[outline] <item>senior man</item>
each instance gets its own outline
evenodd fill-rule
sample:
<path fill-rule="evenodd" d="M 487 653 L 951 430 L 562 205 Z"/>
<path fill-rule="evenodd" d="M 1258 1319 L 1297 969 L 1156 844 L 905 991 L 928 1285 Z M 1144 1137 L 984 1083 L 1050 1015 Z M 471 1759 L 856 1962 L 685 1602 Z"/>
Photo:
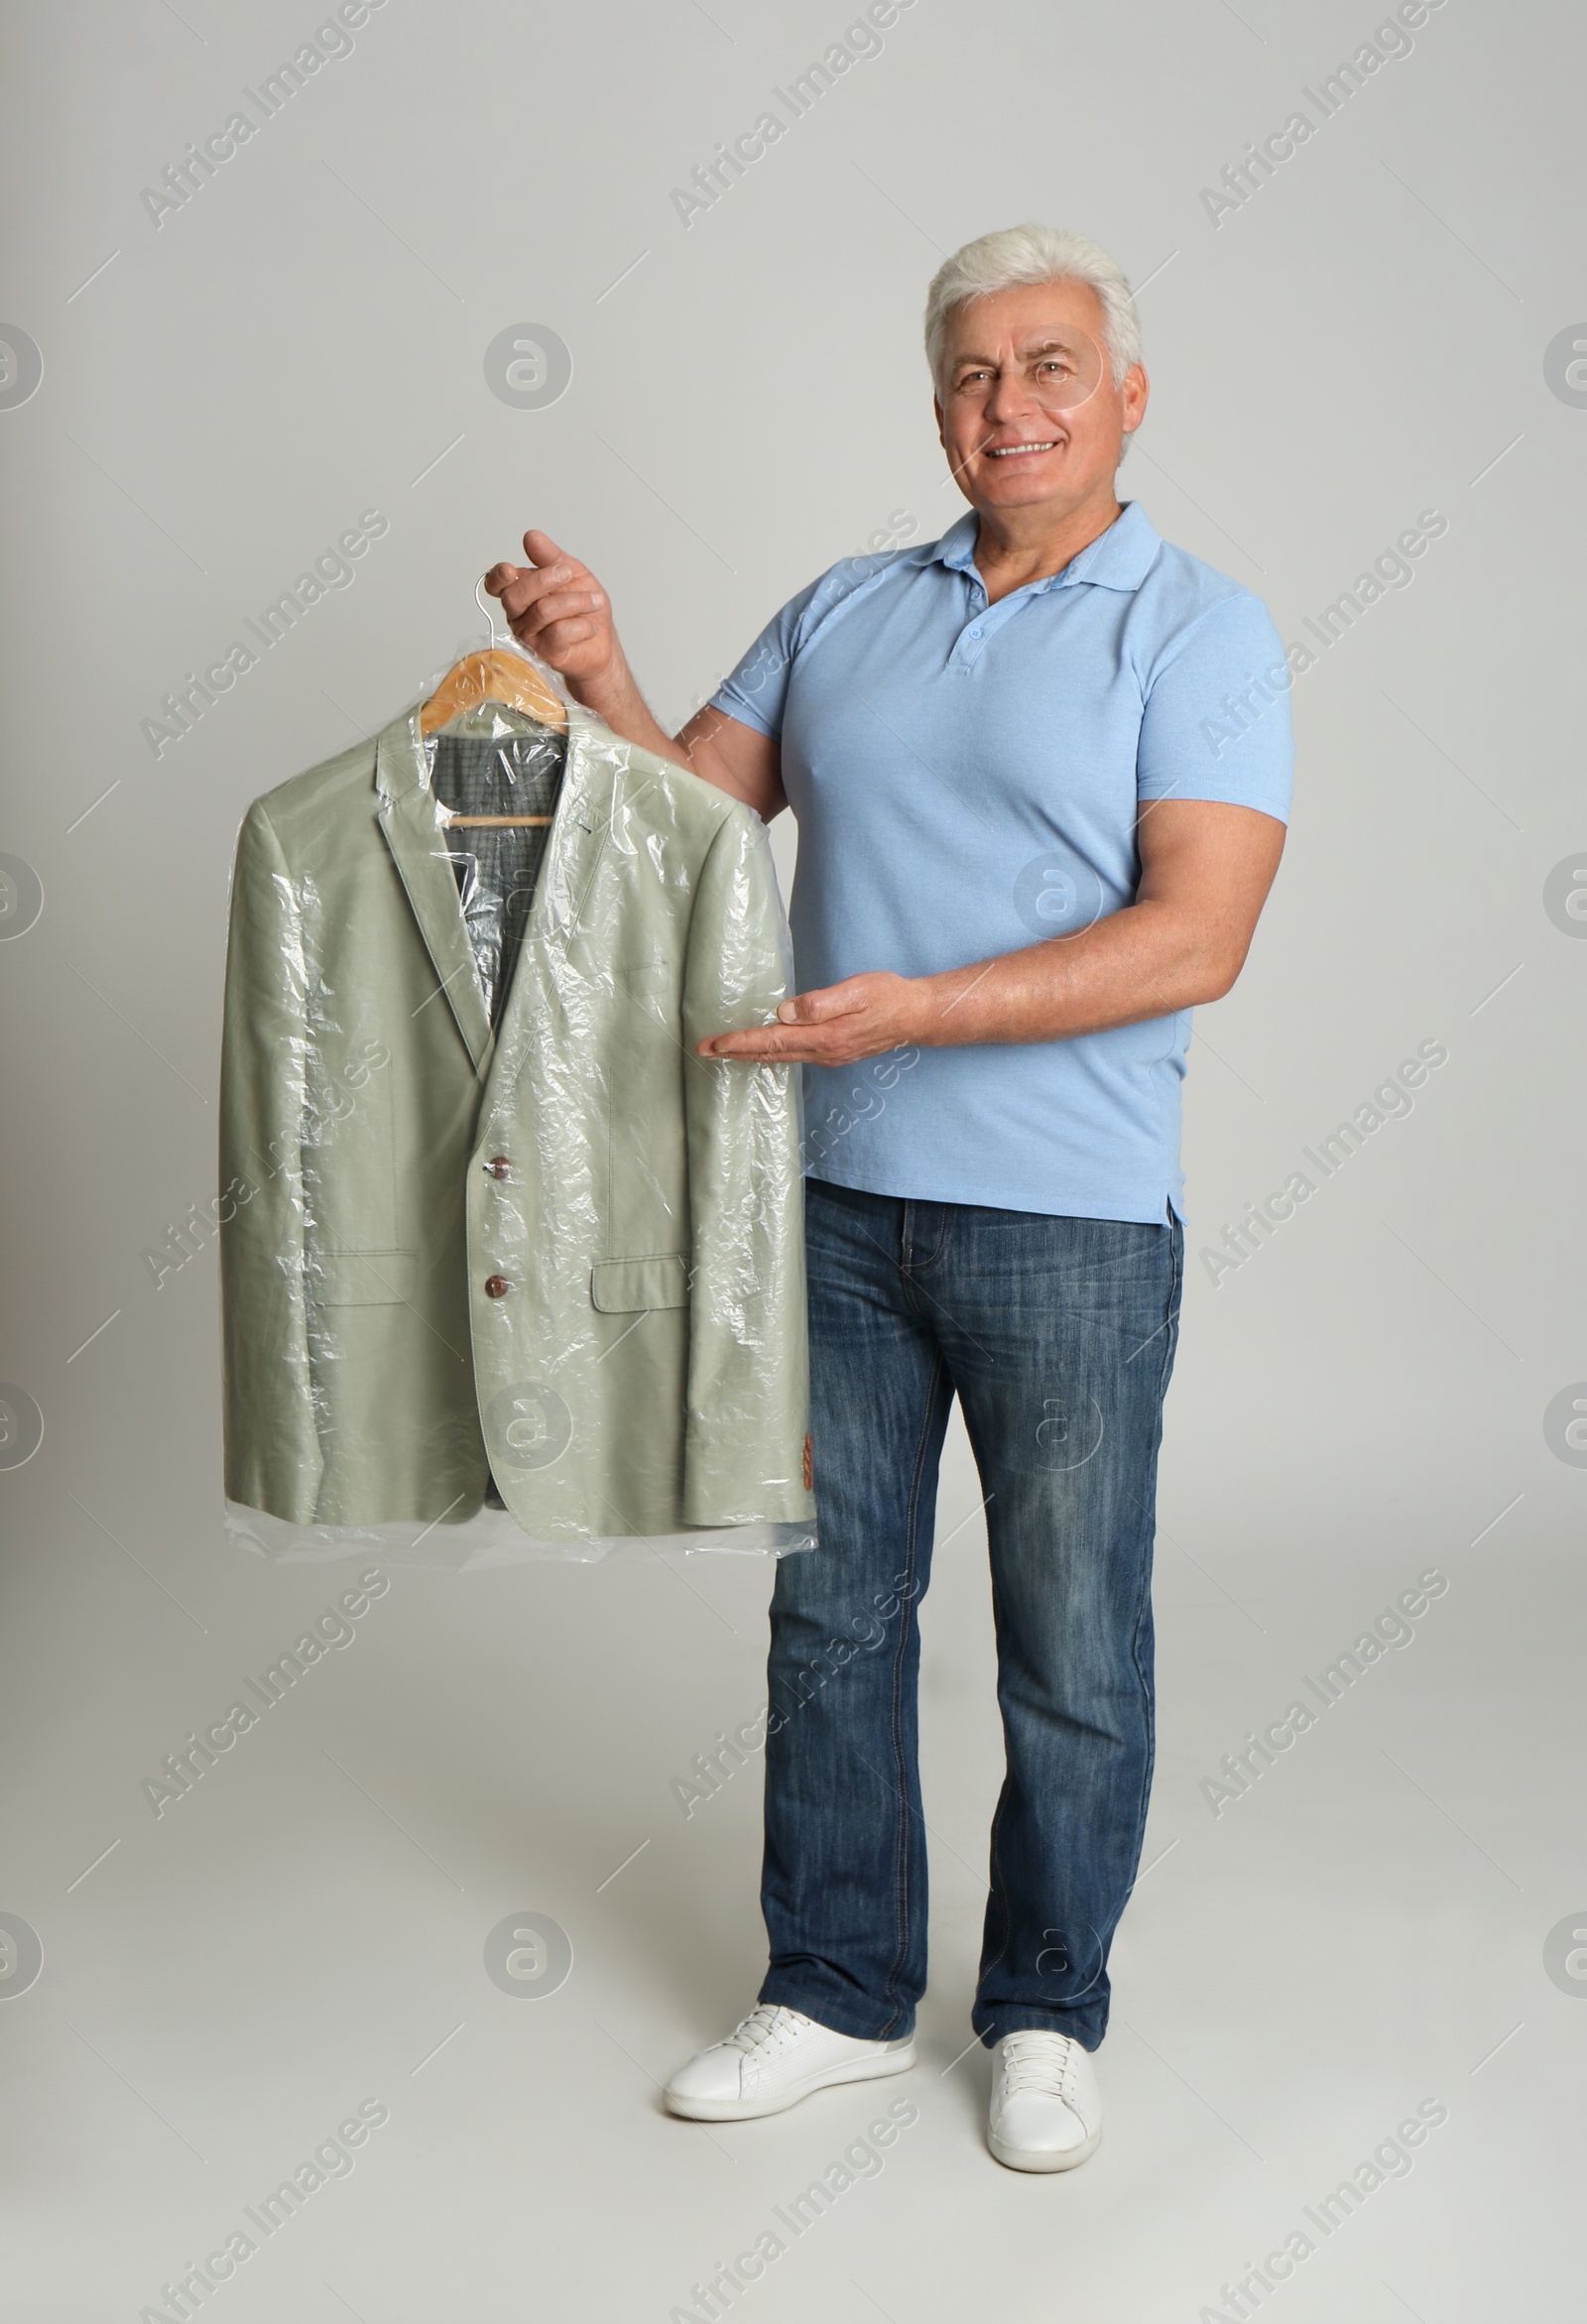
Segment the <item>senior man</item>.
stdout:
<path fill-rule="evenodd" d="M 1092 2057 L 1108 2022 L 1107 1949 L 1137 1873 L 1154 1757 L 1151 1560 L 1161 1408 L 1175 1348 L 1182 1262 L 1178 1130 L 1191 1007 L 1226 995 L 1241 969 L 1282 853 L 1289 791 L 1288 667 L 1261 601 L 1157 534 L 1141 505 L 1117 500 L 1115 471 L 1149 400 L 1133 299 L 1117 263 L 1084 236 L 1028 225 L 973 241 L 942 265 L 929 290 L 924 331 L 940 443 L 970 510 L 936 542 L 843 561 L 794 597 L 675 741 L 648 713 L 594 576 L 541 532 L 489 578 L 515 629 L 612 728 L 800 831 L 791 917 L 799 991 L 771 1027 L 702 1040 L 702 1056 L 797 1061 L 805 1068 L 812 1460 L 819 1546 L 781 1561 L 772 1601 L 763 1891 L 771 1960 L 757 2006 L 732 2033 L 680 2067 L 665 2093 L 674 2114 L 714 2122 L 778 2112 L 818 2088 L 908 2069 L 926 1969 L 926 1858 L 916 1763 L 919 1602 L 928 1581 L 939 1452 L 957 1395 L 985 1496 L 1007 1772 L 990 1833 L 990 1889 L 972 2026 L 995 2053 L 988 2141 L 997 2159 L 1019 2170 L 1063 2170 L 1095 2150 L 1103 2118 Z"/>

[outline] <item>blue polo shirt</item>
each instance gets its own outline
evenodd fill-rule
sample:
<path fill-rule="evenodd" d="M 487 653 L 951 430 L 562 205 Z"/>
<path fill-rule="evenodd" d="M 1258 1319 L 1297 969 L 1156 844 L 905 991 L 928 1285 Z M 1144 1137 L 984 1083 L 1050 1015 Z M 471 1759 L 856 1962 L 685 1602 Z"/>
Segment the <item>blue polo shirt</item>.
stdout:
<path fill-rule="evenodd" d="M 782 779 L 800 835 L 790 915 L 799 990 L 823 987 L 868 970 L 926 976 L 1079 930 L 1132 903 L 1140 874 L 1135 825 L 1144 802 L 1171 797 L 1231 801 L 1286 820 L 1292 758 L 1285 654 L 1262 601 L 1231 579 L 1163 541 L 1133 502 L 1064 570 L 990 603 L 972 558 L 979 519 L 971 511 L 937 542 L 839 563 L 785 606 L 713 698 L 716 708 L 780 742 Z M 1063 1040 L 922 1048 L 805 1073 L 806 1169 L 816 1178 L 881 1194 L 1157 1224 L 1181 1211 L 1180 1100 L 1191 1019 L 1185 1011 Z"/>

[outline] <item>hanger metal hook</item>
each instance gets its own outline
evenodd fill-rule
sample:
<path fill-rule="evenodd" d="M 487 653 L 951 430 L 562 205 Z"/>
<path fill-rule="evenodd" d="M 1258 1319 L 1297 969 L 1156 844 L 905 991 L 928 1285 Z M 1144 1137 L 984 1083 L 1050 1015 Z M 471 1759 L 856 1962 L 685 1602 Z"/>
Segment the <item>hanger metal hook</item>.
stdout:
<path fill-rule="evenodd" d="M 488 634 L 488 650 L 494 650 L 500 645 L 513 643 L 510 629 L 505 638 L 498 640 L 492 607 L 496 600 L 487 601 L 482 593 L 486 575 L 482 574 L 476 583 L 475 596 L 478 605 L 487 622 Z"/>

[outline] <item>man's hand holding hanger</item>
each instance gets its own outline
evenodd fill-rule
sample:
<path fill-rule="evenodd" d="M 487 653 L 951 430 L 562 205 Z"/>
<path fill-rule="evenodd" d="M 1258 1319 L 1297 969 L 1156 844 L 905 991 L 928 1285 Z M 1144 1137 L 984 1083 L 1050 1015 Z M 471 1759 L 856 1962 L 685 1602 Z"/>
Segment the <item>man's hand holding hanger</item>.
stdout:
<path fill-rule="evenodd" d="M 502 562 L 485 575 L 484 588 L 501 601 L 511 631 L 521 644 L 562 676 L 576 698 L 605 717 L 602 696 L 614 694 L 613 678 L 629 675 L 613 620 L 610 598 L 584 563 L 561 550 L 547 533 L 533 528 L 523 537 L 527 567 Z"/>

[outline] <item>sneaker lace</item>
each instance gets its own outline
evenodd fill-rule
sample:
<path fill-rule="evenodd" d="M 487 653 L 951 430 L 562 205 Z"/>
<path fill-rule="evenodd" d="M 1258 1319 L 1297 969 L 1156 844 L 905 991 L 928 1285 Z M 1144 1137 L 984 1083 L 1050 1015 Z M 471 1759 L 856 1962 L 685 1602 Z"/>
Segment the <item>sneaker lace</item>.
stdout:
<path fill-rule="evenodd" d="M 1003 2046 L 1003 2068 L 1006 2094 L 1029 2089 L 1069 2101 L 1074 2089 L 1073 2038 L 1052 2032 L 1037 2029 L 1008 2036 Z"/>
<path fill-rule="evenodd" d="M 763 2004 L 757 2006 L 726 2040 L 722 2046 L 735 2048 L 748 2055 L 769 2044 L 781 2047 L 799 2028 L 811 2020 L 785 2006 Z"/>

